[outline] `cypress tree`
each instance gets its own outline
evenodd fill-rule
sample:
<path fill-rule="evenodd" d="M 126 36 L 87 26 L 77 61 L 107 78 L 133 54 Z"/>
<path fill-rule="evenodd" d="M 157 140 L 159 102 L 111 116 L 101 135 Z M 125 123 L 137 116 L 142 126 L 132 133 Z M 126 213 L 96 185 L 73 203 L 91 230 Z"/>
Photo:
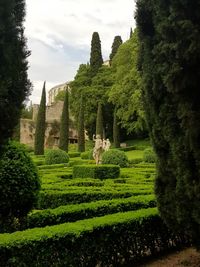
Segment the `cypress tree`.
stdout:
<path fill-rule="evenodd" d="M 191 235 L 199 246 L 200 240 L 200 135 L 200 92 L 199 88 L 200 80 L 200 11 L 200 0 L 191 1 L 187 0 L 183 1 L 179 0 L 162 1 L 158 0 L 153 1 L 149 0 L 137 0 L 137 12 L 136 16 L 139 34 L 140 44 L 139 70 L 141 71 L 143 82 L 143 91 L 147 122 L 153 145 L 158 157 L 157 164 L 157 172 L 155 192 L 157 197 L 158 207 L 162 217 L 169 226 L 175 231 L 181 231 Z"/>
<path fill-rule="evenodd" d="M 100 67 L 102 66 L 103 62 L 102 54 L 101 49 L 101 43 L 100 38 L 98 32 L 94 32 L 92 36 L 91 47 L 90 61 L 91 75 L 92 77 L 96 75 Z"/>
<path fill-rule="evenodd" d="M 131 39 L 133 35 L 133 31 L 131 26 L 130 33 L 130 37 Z"/>
<path fill-rule="evenodd" d="M 69 98 L 68 91 L 67 88 L 65 92 L 64 103 L 61 118 L 60 135 L 60 139 L 59 148 L 67 152 L 68 152 L 68 148 L 69 130 Z"/>
<path fill-rule="evenodd" d="M 84 152 L 85 150 L 85 136 L 84 119 L 84 109 L 83 96 L 81 96 L 80 109 L 78 121 L 78 152 Z"/>
<path fill-rule="evenodd" d="M 35 138 L 34 151 L 35 155 L 43 155 L 44 153 L 44 146 L 45 136 L 45 132 L 46 124 L 45 126 L 46 114 L 46 93 L 45 86 L 46 82 L 44 82 L 41 99 L 39 108 L 37 117 L 36 124 Z"/>
<path fill-rule="evenodd" d="M 20 114 L 24 101 L 30 93 L 31 89 L 31 85 L 27 75 L 28 63 L 27 58 L 31 53 L 27 50 L 26 39 L 24 36 L 24 28 L 23 24 L 25 16 L 25 0 L 14 0 L 10 1 L 6 0 L 1 0 L 0 3 L 0 72 L 0 141 L 0 150 L 5 142 L 11 137 L 12 137 L 14 129 L 19 122 Z"/>
<path fill-rule="evenodd" d="M 112 60 L 116 54 L 120 46 L 123 42 L 121 36 L 115 36 L 112 46 L 112 50 L 110 56 L 110 64 L 112 64 Z"/>
<path fill-rule="evenodd" d="M 102 109 L 102 105 L 99 101 L 98 106 L 97 114 L 96 125 L 96 136 L 99 135 L 100 135 L 101 138 L 103 138 L 103 131 L 104 133 L 103 124 L 103 116 Z"/>
<path fill-rule="evenodd" d="M 115 107 L 114 114 L 113 119 L 114 117 L 113 124 L 113 140 L 114 146 L 115 148 L 119 148 L 120 146 L 120 130 L 118 122 L 118 118 L 116 113 L 116 109 Z"/>

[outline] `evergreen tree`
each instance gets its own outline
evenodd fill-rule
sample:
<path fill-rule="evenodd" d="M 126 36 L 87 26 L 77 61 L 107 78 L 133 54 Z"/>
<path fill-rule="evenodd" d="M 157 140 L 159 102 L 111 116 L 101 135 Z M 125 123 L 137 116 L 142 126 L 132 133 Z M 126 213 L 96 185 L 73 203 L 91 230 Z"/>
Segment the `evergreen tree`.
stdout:
<path fill-rule="evenodd" d="M 35 138 L 34 151 L 35 155 L 43 155 L 44 153 L 44 148 L 45 134 L 46 122 L 45 124 L 46 116 L 46 94 L 45 85 L 46 83 L 44 82 L 41 99 L 39 108 L 37 117 L 36 124 Z"/>
<path fill-rule="evenodd" d="M 119 148 L 120 146 L 120 128 L 118 123 L 118 119 L 116 109 L 115 107 L 114 114 L 113 129 L 113 140 L 114 146 L 115 148 Z"/>
<path fill-rule="evenodd" d="M 24 101 L 30 93 L 31 88 L 31 84 L 27 76 L 28 63 L 27 58 L 31 53 L 27 50 L 26 39 L 24 36 L 24 28 L 23 24 L 25 16 L 25 0 L 15 0 L 9 1 L 5 0 L 1 0 L 0 3 L 0 72 L 0 141 L 0 150 L 5 142 L 12 136 L 14 128 L 17 126 L 20 116 L 20 112 L 23 106 Z"/>
<path fill-rule="evenodd" d="M 90 61 L 91 75 L 92 77 L 96 75 L 100 67 L 102 66 L 103 62 L 102 54 L 101 49 L 101 43 L 100 38 L 98 32 L 94 32 L 92 36 L 91 47 Z"/>
<path fill-rule="evenodd" d="M 112 46 L 112 51 L 110 55 L 110 64 L 112 64 L 112 61 L 118 50 L 118 49 L 123 42 L 121 36 L 115 36 Z"/>
<path fill-rule="evenodd" d="M 103 124 L 103 116 L 102 109 L 102 105 L 99 101 L 98 106 L 97 114 L 96 123 L 96 136 L 99 135 L 100 135 L 101 138 L 103 138 L 103 131 L 104 133 Z"/>
<path fill-rule="evenodd" d="M 130 37 L 131 39 L 133 35 L 133 31 L 131 26 L 130 33 Z"/>
<path fill-rule="evenodd" d="M 177 0 L 162 1 L 158 0 L 153 1 L 149 0 L 137 0 L 137 13 L 136 18 L 139 31 L 140 45 L 140 56 L 138 64 L 143 78 L 143 91 L 146 114 L 147 121 L 153 145 L 158 156 L 157 165 L 156 192 L 158 207 L 162 217 L 169 226 L 176 231 L 181 231 L 191 235 L 199 246 L 200 240 L 200 140 L 200 92 L 199 88 L 200 80 L 200 12 L 200 0 L 191 1 L 187 0 L 183 1 Z"/>
<path fill-rule="evenodd" d="M 61 117 L 60 134 L 60 139 L 59 148 L 67 152 L 68 152 L 68 148 L 69 130 L 69 105 L 68 96 L 68 92 L 67 88 L 65 92 L 64 103 Z"/>
<path fill-rule="evenodd" d="M 83 96 L 81 96 L 80 109 L 78 121 L 78 151 L 80 152 L 84 152 L 85 150 L 85 136 L 84 119 L 84 109 Z"/>

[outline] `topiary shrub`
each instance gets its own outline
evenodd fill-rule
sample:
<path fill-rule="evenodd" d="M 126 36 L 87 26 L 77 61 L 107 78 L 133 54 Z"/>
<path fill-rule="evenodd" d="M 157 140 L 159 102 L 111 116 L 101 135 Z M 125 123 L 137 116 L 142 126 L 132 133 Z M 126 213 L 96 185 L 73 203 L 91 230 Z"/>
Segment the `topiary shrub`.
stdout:
<path fill-rule="evenodd" d="M 27 214 L 33 207 L 37 203 L 38 195 L 40 187 L 40 180 L 38 174 L 37 169 L 35 165 L 23 146 L 15 142 L 9 142 L 5 148 L 0 161 L 0 226 L 1 224 L 0 232 L 9 231 L 13 226 L 13 222 L 21 219 L 27 215 Z"/>
<path fill-rule="evenodd" d="M 148 148 L 144 150 L 143 158 L 144 162 L 151 163 L 155 163 L 156 161 L 156 156 L 152 148 Z"/>
<path fill-rule="evenodd" d="M 112 150 L 107 151 L 103 153 L 102 158 L 102 164 L 112 164 L 119 165 L 121 167 L 127 167 L 128 165 L 128 158 L 124 152 L 119 150 L 112 149 Z"/>
<path fill-rule="evenodd" d="M 54 164 L 67 163 L 69 162 L 69 156 L 65 151 L 58 149 L 54 149 L 56 150 L 48 150 L 45 156 L 45 163 L 48 165 Z"/>
<path fill-rule="evenodd" d="M 86 159 L 93 160 L 94 159 L 93 154 L 93 150 L 91 150 L 81 153 L 81 159 Z"/>

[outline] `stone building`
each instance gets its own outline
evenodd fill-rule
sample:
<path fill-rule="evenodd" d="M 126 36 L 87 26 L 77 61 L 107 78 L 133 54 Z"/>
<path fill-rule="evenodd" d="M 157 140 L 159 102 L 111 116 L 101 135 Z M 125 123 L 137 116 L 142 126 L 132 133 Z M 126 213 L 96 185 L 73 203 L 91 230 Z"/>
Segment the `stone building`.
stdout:
<path fill-rule="evenodd" d="M 59 101 L 55 102 L 55 98 L 58 93 L 62 90 L 64 90 L 68 84 L 69 83 L 65 83 L 65 84 L 57 86 L 53 88 L 49 91 L 48 96 L 49 102 L 47 107 L 46 108 L 46 120 L 45 143 L 45 148 L 54 148 L 58 147 L 59 143 L 60 131 L 60 120 L 62 112 L 63 106 L 63 101 Z M 31 147 L 34 147 L 35 131 L 36 121 L 39 108 L 39 105 L 34 104 L 33 107 L 33 115 L 31 120 L 29 119 L 21 119 L 20 122 L 20 142 L 24 144 L 26 144 Z M 77 132 L 75 129 L 73 119 L 70 115 L 70 118 L 69 142 L 74 143 L 76 143 L 78 139 Z"/>

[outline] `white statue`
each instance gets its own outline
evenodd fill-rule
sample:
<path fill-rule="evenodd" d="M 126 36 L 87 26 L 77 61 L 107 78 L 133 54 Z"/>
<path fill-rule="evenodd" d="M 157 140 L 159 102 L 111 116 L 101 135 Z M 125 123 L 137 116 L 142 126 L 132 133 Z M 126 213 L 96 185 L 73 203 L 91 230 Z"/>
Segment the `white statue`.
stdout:
<path fill-rule="evenodd" d="M 97 135 L 95 140 L 94 136 L 93 134 L 93 139 L 95 142 L 95 146 L 93 150 L 93 156 L 95 160 L 96 164 L 97 165 L 101 163 L 102 156 L 103 150 L 103 142 L 100 136 L 101 135 Z"/>
<path fill-rule="evenodd" d="M 105 145 L 104 150 L 107 151 L 110 149 L 111 144 L 108 138 L 107 138 L 105 142 Z"/>

